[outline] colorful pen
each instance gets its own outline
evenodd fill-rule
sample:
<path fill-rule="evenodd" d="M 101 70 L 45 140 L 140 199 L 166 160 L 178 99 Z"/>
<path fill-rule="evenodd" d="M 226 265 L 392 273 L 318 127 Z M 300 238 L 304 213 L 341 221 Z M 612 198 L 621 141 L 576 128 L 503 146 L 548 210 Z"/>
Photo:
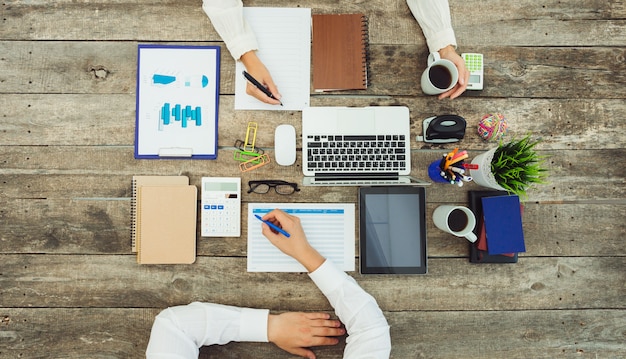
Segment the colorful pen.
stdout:
<path fill-rule="evenodd" d="M 259 219 L 261 221 L 266 224 L 271 228 L 276 231 L 277 231 L 282 234 L 286 237 L 289 238 L 290 236 L 290 234 L 281 228 L 277 226 L 271 222 L 267 220 L 263 220 L 262 217 L 256 214 L 255 213 L 255 217 Z"/>
<path fill-rule="evenodd" d="M 275 97 L 269 90 L 269 89 L 264 86 L 248 73 L 244 70 L 243 73 L 244 77 L 256 87 L 269 97 L 273 99 L 274 99 L 278 100 L 281 106 L 283 106 L 282 102 Z"/>

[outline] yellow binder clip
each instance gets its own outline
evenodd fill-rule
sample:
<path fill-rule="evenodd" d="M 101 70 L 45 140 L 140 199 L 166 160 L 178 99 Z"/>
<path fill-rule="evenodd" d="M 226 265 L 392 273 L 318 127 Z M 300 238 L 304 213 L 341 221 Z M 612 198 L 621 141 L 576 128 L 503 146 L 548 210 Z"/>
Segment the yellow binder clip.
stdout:
<path fill-rule="evenodd" d="M 256 122 L 249 122 L 247 128 L 245 140 L 243 148 L 244 151 L 249 152 L 254 152 L 255 150 L 255 144 L 258 125 Z"/>

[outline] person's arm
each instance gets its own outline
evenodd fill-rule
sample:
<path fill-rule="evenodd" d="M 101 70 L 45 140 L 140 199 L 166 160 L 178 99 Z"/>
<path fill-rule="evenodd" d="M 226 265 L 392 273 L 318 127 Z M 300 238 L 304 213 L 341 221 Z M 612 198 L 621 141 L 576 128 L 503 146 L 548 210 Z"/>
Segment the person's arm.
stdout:
<path fill-rule="evenodd" d="M 273 231 L 267 224 L 262 224 L 262 232 L 276 247 L 302 264 L 307 270 L 311 278 L 326 297 L 335 310 L 336 314 L 345 325 L 348 335 L 347 342 L 344 352 L 344 358 L 388 358 L 391 350 L 391 343 L 388 323 L 374 298 L 362 289 L 355 280 L 322 256 L 308 242 L 298 217 L 289 215 L 280 210 L 273 210 L 262 218 L 270 221 L 284 229 L 291 234 L 289 238 Z"/>
<path fill-rule="evenodd" d="M 290 347 L 291 353 L 314 358 L 311 352 L 301 347 L 337 344 L 338 339 L 332 337 L 346 334 L 338 320 L 331 320 L 327 313 L 313 313 L 289 312 L 275 315 L 264 309 L 241 308 L 210 303 L 195 302 L 188 305 L 168 308 L 164 310 L 155 318 L 145 356 L 149 359 L 198 359 L 199 347 L 217 344 L 221 345 L 232 341 L 243 342 L 272 342 L 281 348 Z"/>
<path fill-rule="evenodd" d="M 389 327 L 385 317 L 374 298 L 362 289 L 354 279 L 339 269 L 331 262 L 327 260 L 315 271 L 308 275 L 328 299 L 338 317 L 345 325 L 348 335 L 344 352 L 344 358 L 389 358 L 391 346 Z"/>
<path fill-rule="evenodd" d="M 149 359 L 198 358 L 200 347 L 206 345 L 225 344 L 231 341 L 268 342 L 268 310 L 262 309 L 241 308 L 216 304 L 195 302 L 188 305 L 168 308 L 163 311 L 155 318 L 145 356 Z"/>
<path fill-rule="evenodd" d="M 243 5 L 241 0 L 203 0 L 202 8 L 209 18 L 213 26 L 225 43 L 232 57 L 236 60 L 240 60 L 252 76 L 262 84 L 267 87 L 276 99 L 272 99 L 250 83 L 246 84 L 246 93 L 258 99 L 263 102 L 271 104 L 280 104 L 280 100 L 281 96 L 268 70 L 256 54 L 256 50 L 258 50 L 258 44 L 254 33 L 245 20 L 243 16 Z"/>
<path fill-rule="evenodd" d="M 234 60 L 239 60 L 244 53 L 258 49 L 258 44 L 254 33 L 245 20 L 243 16 L 243 5 L 241 0 L 203 0 L 202 8 L 209 18 L 213 26 L 225 43 Z"/>
<path fill-rule="evenodd" d="M 452 27 L 448 0 L 407 0 L 407 3 L 413 15 L 419 24 L 423 32 L 426 39 L 429 52 L 436 52 L 445 47 L 451 44 L 455 49 L 457 45 L 454 31 Z"/>
<path fill-rule="evenodd" d="M 452 99 L 458 97 L 466 90 L 469 79 L 469 71 L 467 71 L 464 60 L 457 54 L 456 50 L 457 44 L 454 31 L 452 27 L 448 0 L 407 0 L 407 3 L 413 15 L 419 24 L 425 36 L 430 53 L 439 52 L 440 56 L 453 62 L 459 71 L 459 79 L 457 85 L 450 90 L 440 95 L 440 99 L 448 97 Z"/>

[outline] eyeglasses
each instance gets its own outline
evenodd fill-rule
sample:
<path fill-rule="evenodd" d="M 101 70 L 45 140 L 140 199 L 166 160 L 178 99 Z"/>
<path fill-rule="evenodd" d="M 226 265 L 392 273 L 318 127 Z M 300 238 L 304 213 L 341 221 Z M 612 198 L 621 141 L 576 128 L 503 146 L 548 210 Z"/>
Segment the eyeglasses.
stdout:
<path fill-rule="evenodd" d="M 285 181 L 279 180 L 260 180 L 256 181 L 255 180 L 247 182 L 250 188 L 247 193 L 251 193 L 252 192 L 260 194 L 264 194 L 268 192 L 270 188 L 274 188 L 275 192 L 282 195 L 288 195 L 298 191 L 300 191 L 297 184 Z"/>

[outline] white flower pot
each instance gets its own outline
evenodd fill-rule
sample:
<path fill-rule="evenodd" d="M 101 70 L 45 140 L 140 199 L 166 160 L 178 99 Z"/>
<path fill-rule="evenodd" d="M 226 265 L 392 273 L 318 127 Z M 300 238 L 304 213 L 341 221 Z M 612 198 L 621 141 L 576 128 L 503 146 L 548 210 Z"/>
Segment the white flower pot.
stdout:
<path fill-rule="evenodd" d="M 471 163 L 479 165 L 477 170 L 470 170 L 471 175 L 475 183 L 484 187 L 499 190 L 505 191 L 505 189 L 498 184 L 491 170 L 491 163 L 495 152 L 497 148 L 493 148 L 477 156 L 473 159 Z"/>

